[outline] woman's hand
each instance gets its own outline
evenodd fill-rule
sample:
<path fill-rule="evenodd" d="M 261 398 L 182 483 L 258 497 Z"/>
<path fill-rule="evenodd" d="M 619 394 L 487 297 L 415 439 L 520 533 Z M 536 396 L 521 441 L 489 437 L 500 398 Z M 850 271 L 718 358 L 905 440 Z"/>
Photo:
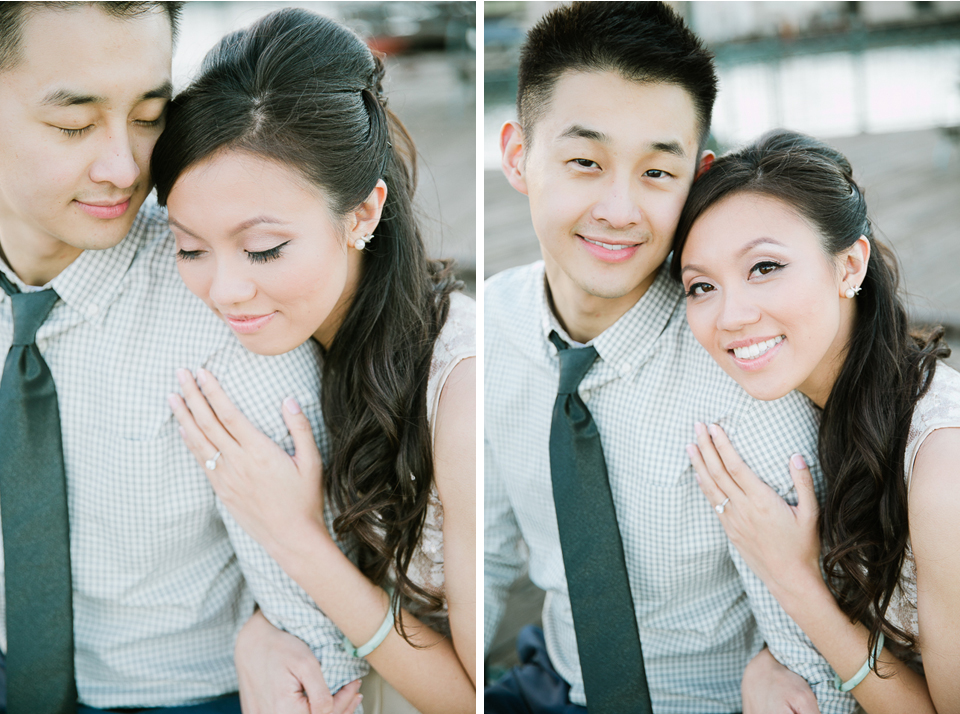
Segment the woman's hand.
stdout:
<path fill-rule="evenodd" d="M 277 629 L 258 610 L 245 624 L 238 636 L 235 648 L 235 660 L 238 676 L 241 707 L 244 714 L 352 714 L 363 698 L 359 694 L 360 680 L 351 681 L 332 696 L 323 678 L 320 665 L 307 645 L 295 636 Z"/>
<path fill-rule="evenodd" d="M 765 648 L 750 661 L 745 670 L 741 685 L 743 704 L 743 714 L 820 714 L 816 698 L 807 681 L 781 664 Z"/>
<path fill-rule="evenodd" d="M 757 477 L 740 458 L 722 429 L 714 424 L 709 427 L 696 423 L 697 444 L 687 446 L 688 454 L 695 469 L 701 489 L 714 507 L 727 534 L 754 573 L 777 595 L 783 593 L 800 595 L 814 583 L 823 584 L 819 566 L 820 544 L 817 529 L 818 506 L 809 470 L 799 453 L 790 459 L 790 472 L 798 494 L 798 506 L 790 506 L 771 488 Z"/>
<path fill-rule="evenodd" d="M 293 542 L 305 528 L 325 531 L 323 516 L 322 463 L 309 422 L 292 397 L 284 400 L 282 414 L 293 439 L 296 454 L 292 457 L 259 430 L 234 406 L 212 374 L 203 369 L 198 370 L 196 382 L 188 370 L 182 369 L 176 372 L 185 396 L 170 395 L 169 403 L 179 423 L 185 443 L 205 471 L 215 491 L 241 527 L 276 557 L 278 549 Z"/>

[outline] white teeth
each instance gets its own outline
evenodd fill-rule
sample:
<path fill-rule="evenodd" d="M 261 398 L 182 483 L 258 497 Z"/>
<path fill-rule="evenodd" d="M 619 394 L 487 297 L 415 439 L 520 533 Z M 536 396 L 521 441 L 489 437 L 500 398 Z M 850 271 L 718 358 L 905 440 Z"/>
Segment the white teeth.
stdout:
<path fill-rule="evenodd" d="M 585 241 L 609 250 L 614 251 L 618 251 L 632 246 L 627 245 L 622 245 L 608 244 L 584 238 Z"/>
<path fill-rule="evenodd" d="M 736 358 L 744 360 L 751 359 L 755 359 L 766 352 L 784 339 L 784 336 L 781 335 L 766 341 L 745 347 L 738 348 L 734 348 L 733 352 Z"/>

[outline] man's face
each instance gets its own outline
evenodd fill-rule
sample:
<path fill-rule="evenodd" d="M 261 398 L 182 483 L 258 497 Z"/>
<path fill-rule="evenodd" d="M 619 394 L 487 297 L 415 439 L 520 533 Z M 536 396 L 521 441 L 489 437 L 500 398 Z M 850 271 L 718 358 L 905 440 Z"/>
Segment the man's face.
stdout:
<path fill-rule="evenodd" d="M 680 86 L 630 81 L 613 72 L 567 72 L 557 82 L 545 112 L 533 127 L 532 146 L 520 134 L 516 160 L 517 176 L 507 175 L 514 187 L 528 195 L 535 230 L 541 245 L 548 281 L 556 303 L 577 306 L 577 310 L 608 310 L 618 303 L 624 311 L 645 293 L 668 253 L 679 215 L 698 167 L 698 128 L 693 100 Z M 506 168 L 511 146 L 508 136 L 502 138 Z"/>
<path fill-rule="evenodd" d="M 163 126 L 164 112 L 170 93 L 172 42 L 170 22 L 165 12 L 156 12 L 133 18 L 112 18 L 94 7 L 80 5 L 75 9 L 60 11 L 38 9 L 29 13 L 23 27 L 20 63 L 0 75 L 0 127 L 0 237 L 7 255 L 25 252 L 37 257 L 78 255 L 81 250 L 113 247 L 125 236 L 150 188 L 149 157 Z"/>

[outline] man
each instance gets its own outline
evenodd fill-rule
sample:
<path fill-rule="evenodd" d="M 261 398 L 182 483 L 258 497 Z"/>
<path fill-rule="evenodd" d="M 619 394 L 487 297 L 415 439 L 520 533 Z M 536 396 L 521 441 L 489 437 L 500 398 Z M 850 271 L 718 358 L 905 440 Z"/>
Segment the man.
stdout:
<path fill-rule="evenodd" d="M 823 712 L 849 712 L 854 701 L 831 687 L 834 674 L 726 540 L 716 514 L 701 494 L 684 447 L 694 441 L 694 423 L 721 423 L 747 462 L 783 495 L 792 486 L 786 466 L 792 453 L 815 456 L 816 432 L 809 404 L 791 396 L 773 404 L 751 401 L 694 341 L 685 322 L 683 293 L 662 268 L 687 193 L 698 172 L 708 170 L 713 155 L 703 150 L 717 87 L 711 57 L 671 9 L 659 3 L 576 3 L 550 12 L 530 31 L 520 57 L 518 117 L 501 131 L 502 166 L 510 185 L 527 196 L 544 262 L 504 271 L 485 285 L 485 635 L 488 648 L 501 618 L 506 591 L 522 570 L 521 537 L 529 547 L 529 578 L 546 592 L 542 634 L 525 630 L 520 641 L 521 664 L 485 692 L 486 712 L 615 712 L 684 712 L 740 712 L 740 681 L 745 665 L 765 641 L 776 656 L 810 682 Z"/>
<path fill-rule="evenodd" d="M 240 408 L 277 442 L 291 448 L 279 405 L 292 394 L 318 426 L 317 354 L 308 347 L 271 359 L 246 352 L 224 325 L 183 286 L 175 269 L 175 244 L 150 193 L 149 162 L 171 92 L 172 45 L 180 3 L 130 3 L 4 3 L 0 8 L 0 217 L 0 350 L 8 356 L 0 386 L 0 480 L 5 568 L 4 627 L 0 627 L 10 712 L 67 712 L 105 709 L 165 707 L 163 711 L 240 712 L 232 650 L 237 632 L 258 603 L 269 620 L 306 640 L 322 663 L 327 684 L 334 692 L 366 672 L 364 663 L 346 655 L 335 627 L 215 500 L 204 473 L 183 444 L 166 398 L 178 389 L 177 368 L 215 372 Z M 356 704 L 354 684 L 332 703 L 328 692 L 311 692 L 310 711 L 341 711 Z M 220 455 L 210 454 L 205 468 L 215 469 Z"/>

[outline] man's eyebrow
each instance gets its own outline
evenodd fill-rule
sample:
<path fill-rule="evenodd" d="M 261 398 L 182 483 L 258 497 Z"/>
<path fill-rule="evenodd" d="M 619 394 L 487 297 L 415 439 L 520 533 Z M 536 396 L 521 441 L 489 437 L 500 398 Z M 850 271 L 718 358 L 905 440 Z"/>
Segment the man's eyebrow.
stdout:
<path fill-rule="evenodd" d="M 612 143 L 609 135 L 597 130 L 588 128 L 578 124 L 573 124 L 560 134 L 558 138 L 584 139 L 606 144 Z M 687 158 L 687 154 L 682 145 L 679 141 L 656 141 L 647 145 L 647 150 L 652 153 L 665 153 L 675 155 L 681 158 Z"/>
<path fill-rule="evenodd" d="M 687 158 L 687 155 L 681 143 L 676 141 L 668 141 L 664 142 L 655 142 L 649 145 L 651 151 L 659 153 L 666 153 L 675 155 L 681 158 Z"/>
<path fill-rule="evenodd" d="M 66 107 L 91 104 L 103 104 L 107 102 L 106 98 L 95 95 L 82 94 L 64 89 L 58 89 L 47 94 L 40 103 L 46 106 Z M 172 98 L 172 84 L 169 80 L 157 87 L 144 93 L 139 97 L 138 102 L 157 98 L 168 99 Z"/>
<path fill-rule="evenodd" d="M 588 128 L 578 124 L 573 124 L 560 134 L 558 138 L 564 138 L 585 139 L 602 143 L 610 143 L 610 137 L 602 132 Z"/>

